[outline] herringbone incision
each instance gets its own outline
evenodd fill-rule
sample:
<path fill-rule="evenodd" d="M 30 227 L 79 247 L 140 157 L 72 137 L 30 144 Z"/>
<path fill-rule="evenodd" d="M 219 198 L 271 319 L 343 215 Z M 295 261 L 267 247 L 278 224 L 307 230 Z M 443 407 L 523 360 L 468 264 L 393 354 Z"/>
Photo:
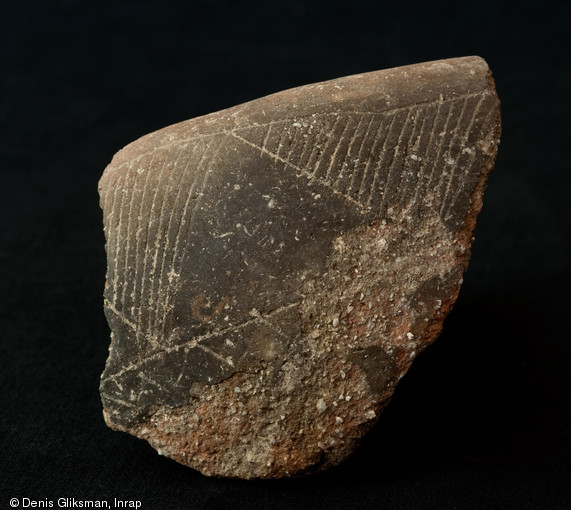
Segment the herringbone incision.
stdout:
<path fill-rule="evenodd" d="M 499 104 L 486 66 L 480 58 L 468 57 L 355 76 L 287 91 L 153 133 L 123 149 L 105 171 L 100 186 L 108 261 L 105 307 L 114 338 L 100 388 L 108 424 L 148 439 L 156 448 L 208 474 L 249 477 L 286 476 L 324 461 L 323 466 L 336 464 L 352 451 L 359 436 L 374 422 L 416 354 L 435 338 L 458 292 L 487 175 L 493 164 L 499 136 Z"/>

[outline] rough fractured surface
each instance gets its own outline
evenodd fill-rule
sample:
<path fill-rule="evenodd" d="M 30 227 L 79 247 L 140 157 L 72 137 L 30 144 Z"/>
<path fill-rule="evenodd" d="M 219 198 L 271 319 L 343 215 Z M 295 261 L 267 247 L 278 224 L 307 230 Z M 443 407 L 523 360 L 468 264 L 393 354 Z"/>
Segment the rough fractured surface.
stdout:
<path fill-rule="evenodd" d="M 159 452 L 209 475 L 250 478 L 291 476 L 337 465 L 353 451 L 361 437 L 375 422 L 416 355 L 440 333 L 443 320 L 456 299 L 468 261 L 472 235 L 486 179 L 495 159 L 500 129 L 499 104 L 487 65 L 477 56 L 421 64 L 349 77 L 289 90 L 151 133 L 118 152 L 99 182 L 109 260 L 104 308 L 112 331 L 110 353 L 100 386 L 107 425 L 145 439 Z"/>

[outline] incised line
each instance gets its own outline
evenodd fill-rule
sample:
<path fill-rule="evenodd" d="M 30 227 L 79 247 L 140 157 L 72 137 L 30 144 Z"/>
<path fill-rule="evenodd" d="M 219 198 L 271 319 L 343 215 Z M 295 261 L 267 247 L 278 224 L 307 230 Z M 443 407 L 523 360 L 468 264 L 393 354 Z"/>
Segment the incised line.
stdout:
<path fill-rule="evenodd" d="M 261 314 L 261 317 L 255 317 L 240 324 L 226 328 L 222 330 L 214 331 L 206 333 L 197 337 L 192 338 L 180 344 L 157 351 L 129 366 L 122 369 L 108 377 L 113 380 L 123 375 L 124 373 L 139 369 L 145 363 L 159 358 L 164 355 L 179 351 L 179 350 L 189 348 L 196 348 L 202 341 L 238 331 L 258 321 L 262 322 L 262 319 L 267 319 L 279 314 L 289 309 L 300 305 L 302 301 L 298 301 L 277 308 L 265 314 Z"/>

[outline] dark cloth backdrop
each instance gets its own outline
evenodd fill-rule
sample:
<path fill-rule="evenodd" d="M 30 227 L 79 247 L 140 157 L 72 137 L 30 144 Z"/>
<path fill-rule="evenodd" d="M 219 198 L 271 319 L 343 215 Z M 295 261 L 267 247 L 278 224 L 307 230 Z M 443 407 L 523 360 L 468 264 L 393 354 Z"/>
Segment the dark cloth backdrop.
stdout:
<path fill-rule="evenodd" d="M 359 0 L 313 3 L 301 0 L 281 2 L 171 1 L 5 0 L 0 9 L 0 507 L 9 508 L 10 497 L 58 504 L 58 498 L 140 500 L 144 509 L 214 508 L 571 509 L 571 397 L 570 272 L 571 133 L 568 122 L 571 86 L 570 11 L 565 2 L 474 1 L 470 2 L 364 2 Z M 477 228 L 472 260 L 458 301 L 439 340 L 421 355 L 401 384 L 380 422 L 351 460 L 338 469 L 305 479 L 267 482 L 210 479 L 159 455 L 144 442 L 105 427 L 97 388 L 107 355 L 109 332 L 101 306 L 106 262 L 96 183 L 115 151 L 149 131 L 290 87 L 356 73 L 436 59 L 474 54 L 486 58 L 494 74 L 503 109 L 504 134 Z"/>

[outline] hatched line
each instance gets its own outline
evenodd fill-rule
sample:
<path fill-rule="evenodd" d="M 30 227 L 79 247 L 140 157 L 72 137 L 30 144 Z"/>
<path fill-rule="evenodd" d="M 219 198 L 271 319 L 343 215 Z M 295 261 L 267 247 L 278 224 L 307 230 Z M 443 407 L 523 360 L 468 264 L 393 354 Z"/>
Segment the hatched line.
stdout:
<path fill-rule="evenodd" d="M 206 133 L 195 135 L 156 146 L 152 149 L 130 159 L 118 165 L 109 164 L 105 171 L 115 171 L 156 151 L 162 149 L 167 149 L 173 146 L 177 146 L 182 143 L 213 137 L 223 134 L 231 134 L 231 130 L 224 129 L 211 133 Z M 345 110 L 340 113 L 367 114 L 374 114 L 387 115 L 407 109 L 415 105 L 430 105 L 436 103 L 440 103 L 444 104 L 461 100 L 465 97 L 473 97 L 482 94 L 488 90 L 483 88 L 482 90 L 446 99 L 442 101 L 438 99 L 420 102 L 409 105 L 381 110 L 377 112 L 358 110 Z M 287 118 L 271 121 L 265 124 L 257 124 L 260 126 L 282 122 L 299 120 L 300 119 L 310 118 L 313 116 L 309 115 L 305 117 Z M 324 116 L 339 115 L 339 112 L 329 112 L 320 115 Z M 245 126 L 239 126 L 234 130 L 239 130 L 246 129 L 254 125 L 247 125 Z"/>
<path fill-rule="evenodd" d="M 417 138 L 412 148 L 418 159 L 410 164 L 412 179 L 410 180 L 410 184 L 414 183 L 414 195 L 407 206 L 406 211 L 410 211 L 414 204 L 418 190 L 421 185 L 422 174 L 421 173 L 423 160 L 426 152 L 426 144 L 424 145 L 425 149 L 421 156 L 417 148 L 423 145 L 422 142 L 425 137 L 425 133 L 427 122 L 430 112 L 424 111 L 423 118 L 420 130 Z M 407 186 L 406 191 L 403 193 L 406 199 L 408 189 L 411 186 Z"/>
<path fill-rule="evenodd" d="M 339 184 L 341 180 L 344 176 L 346 165 L 349 166 L 346 163 L 347 159 L 351 157 L 351 154 L 354 143 L 362 123 L 364 117 L 363 113 L 359 118 L 348 146 L 341 163 L 339 172 L 337 177 L 333 185 L 337 189 L 339 189 Z"/>
<path fill-rule="evenodd" d="M 140 197 L 139 210 L 137 216 L 133 221 L 132 214 L 133 205 L 136 189 L 136 176 L 139 172 L 135 172 L 135 179 L 133 183 L 129 188 L 133 190 L 130 195 L 130 199 L 127 227 L 127 237 L 126 256 L 123 277 L 126 281 L 133 281 L 132 291 L 133 295 L 131 303 L 132 304 L 131 311 L 132 316 L 134 314 L 137 284 L 136 278 L 138 266 L 136 262 L 138 255 L 138 250 L 140 239 L 140 230 L 138 227 L 138 222 L 140 218 L 146 192 L 147 184 L 150 172 L 154 162 L 156 152 L 155 150 L 150 162 L 146 167 L 145 179 Z M 131 278 L 128 277 L 129 262 L 130 258 L 134 258 L 135 270 L 135 277 Z M 137 228 L 135 232 L 135 245 L 134 254 L 131 254 L 133 250 L 130 245 L 130 239 L 132 236 L 128 234 L 133 231 L 133 223 Z M 125 284 L 123 291 L 121 301 L 125 307 L 126 302 L 126 291 L 127 287 Z"/>
<path fill-rule="evenodd" d="M 477 155 L 477 150 L 475 146 L 471 153 L 465 168 L 464 175 L 468 175 L 468 174 L 472 167 L 476 159 Z M 459 187 L 456 191 L 454 198 L 450 200 L 447 212 L 445 218 L 449 215 L 451 209 L 461 191 Z M 481 122 L 481 126 L 486 126 L 491 115 L 495 113 L 493 109 L 487 113 L 485 117 Z"/>
<path fill-rule="evenodd" d="M 286 162 L 287 166 L 288 165 L 292 164 L 290 162 L 292 155 L 297 147 L 299 147 L 299 138 L 300 130 L 296 128 L 294 128 L 293 136 L 291 136 L 291 137 L 287 153 L 287 157 L 285 158 Z M 284 127 L 284 132 L 285 130 L 285 125 Z"/>
<path fill-rule="evenodd" d="M 310 125 L 304 134 L 304 142 L 298 158 L 298 166 L 305 166 L 303 160 L 307 149 L 311 144 L 310 142 L 316 139 L 316 135 L 313 131 L 313 127 Z"/>
<path fill-rule="evenodd" d="M 108 219 L 107 224 L 107 234 L 109 246 L 114 245 L 114 256 L 113 275 L 108 274 L 108 282 L 112 285 L 113 297 L 112 299 L 113 303 L 117 303 L 117 296 L 118 284 L 117 280 L 118 274 L 118 269 L 117 264 L 119 260 L 120 250 L 120 243 L 119 241 L 122 223 L 123 207 L 123 195 L 122 191 L 124 183 L 131 168 L 130 166 L 127 171 L 120 174 L 114 183 L 114 187 L 110 213 L 105 215 Z M 106 203 L 105 207 L 107 207 L 107 201 L 111 194 L 107 186 Z M 115 212 L 118 211 L 117 225 L 115 225 Z M 121 200 L 118 199 L 117 194 L 119 193 Z"/>
<path fill-rule="evenodd" d="M 154 211 L 159 188 L 162 188 L 162 180 L 163 174 L 167 165 L 167 159 L 166 156 L 160 169 L 157 173 L 156 184 L 155 182 L 153 197 L 146 226 L 146 232 L 142 267 L 141 288 L 139 294 L 139 300 L 136 306 L 139 310 L 139 314 L 142 323 L 143 316 L 142 309 L 148 309 L 148 323 L 149 327 L 145 332 L 149 335 L 152 312 L 152 302 L 145 295 L 147 281 L 152 281 L 154 274 L 147 274 L 147 266 L 150 256 L 151 228 L 153 221 Z M 138 270 L 141 264 L 137 264 L 135 280 L 138 280 L 137 276 Z M 180 147 L 177 157 L 178 158 L 182 149 Z M 145 303 L 145 306 L 141 308 L 141 303 Z"/>
<path fill-rule="evenodd" d="M 170 264 L 170 271 L 177 274 L 175 268 L 176 264 L 176 255 L 179 250 L 179 246 L 181 235 L 181 231 L 183 227 L 187 222 L 187 211 L 192 194 L 193 195 L 198 179 L 195 179 L 192 184 L 183 207 L 178 224 L 178 228 L 175 237 L 175 241 Z M 210 149 L 213 144 L 213 139 L 211 139 L 204 149 L 193 175 L 198 176 L 203 168 L 206 160 L 210 154 Z M 167 293 L 163 309 L 162 324 L 162 333 L 164 338 L 165 330 L 166 316 L 169 311 L 169 303 L 175 286 L 171 285 L 167 287 Z M 198 205 L 203 189 L 202 187 L 196 200 Z M 203 178 L 203 185 L 208 175 L 207 171 Z M 192 223 L 194 216 L 188 222 Z M 182 260 L 182 253 L 178 260 Z M 219 143 L 217 153 L 220 147 Z"/>
<path fill-rule="evenodd" d="M 379 120 L 379 124 L 375 132 L 374 139 L 370 150 L 357 193 L 357 198 L 359 201 L 361 196 L 366 192 L 366 181 L 369 174 L 369 169 L 373 168 L 379 164 L 379 160 L 382 156 L 384 152 L 384 148 L 388 134 L 394 121 L 394 117 L 393 115 L 387 129 L 385 124 L 386 118 L 382 118 Z M 384 136 L 380 142 L 379 134 L 381 130 L 384 134 Z M 378 153 L 379 143 L 381 145 L 381 149 Z M 380 158 L 377 158 L 377 154 L 379 154 Z M 374 179 L 374 173 L 373 175 L 373 181 Z"/>
<path fill-rule="evenodd" d="M 124 178 L 121 186 L 117 186 L 116 189 L 121 194 L 118 200 L 119 214 L 119 222 L 115 230 L 116 253 L 115 260 L 114 303 L 117 303 L 119 298 L 118 293 L 118 285 L 121 285 L 121 301 L 124 305 L 124 300 L 127 284 L 127 277 L 125 273 L 129 254 L 130 240 L 131 236 L 128 229 L 130 216 L 133 205 L 133 190 L 132 185 L 135 179 L 136 173 L 135 167 L 131 166 L 124 174 Z M 125 209 L 127 209 L 126 218 L 125 233 L 126 243 L 121 242 L 123 228 L 123 222 L 125 214 Z M 124 199 L 128 195 L 128 206 Z M 121 250 L 123 251 L 122 257 Z"/>
<path fill-rule="evenodd" d="M 135 255 L 135 267 L 133 296 L 133 309 L 138 311 L 138 321 L 142 323 L 143 317 L 143 310 L 147 309 L 147 302 L 142 308 L 141 305 L 145 300 L 144 292 L 148 276 L 146 272 L 148 257 L 149 259 L 149 236 L 155 199 L 159 188 L 159 182 L 167 162 L 167 158 L 165 154 L 161 166 L 157 173 L 157 182 L 155 186 L 150 185 L 150 177 L 152 165 L 148 167 L 143 189 L 138 216 L 136 240 L 137 239 Z M 152 193 L 153 198 L 146 222 L 143 213 L 144 206 L 146 201 L 145 198 L 149 194 L 154 186 Z M 143 262 L 140 261 L 140 254 L 142 250 Z M 144 240 L 141 245 L 141 238 L 144 232 Z M 141 280 L 140 287 L 138 281 Z"/>
<path fill-rule="evenodd" d="M 427 164 L 428 156 L 431 152 L 432 145 L 434 140 L 434 133 L 436 129 L 436 124 L 439 117 L 441 103 L 437 103 L 437 107 L 432 122 L 431 128 L 429 134 L 428 140 L 422 157 L 421 165 L 419 171 L 418 184 L 415 193 L 414 197 L 411 203 L 410 210 L 412 210 L 417 203 L 420 191 L 424 187 L 425 175 L 425 171 Z M 434 165 L 436 162 L 434 160 Z"/>
<path fill-rule="evenodd" d="M 177 187 L 177 192 L 172 206 L 170 212 L 169 220 L 165 237 L 166 240 L 165 245 L 161 253 L 161 270 L 160 268 L 161 282 L 169 277 L 165 272 L 165 267 L 166 255 L 169 251 L 170 245 L 171 243 L 170 238 L 173 220 L 175 213 L 178 209 L 181 195 L 182 184 L 187 173 L 188 167 L 192 158 L 188 155 L 186 162 L 180 173 L 180 178 Z M 156 322 L 159 317 L 159 307 L 156 307 L 155 320 Z M 201 142 L 199 141 L 192 149 L 196 148 Z M 163 325 L 163 336 L 164 334 L 164 323 Z M 162 283 L 160 285 L 162 288 Z"/>
<path fill-rule="evenodd" d="M 286 130 L 284 125 L 282 128 L 279 135 L 277 148 L 276 149 L 278 157 L 283 147 Z"/>
<path fill-rule="evenodd" d="M 438 135 L 443 134 L 437 147 L 438 147 L 437 152 L 432 165 L 429 178 L 427 184 L 427 190 L 432 190 L 432 183 L 434 179 L 435 171 L 438 168 L 443 168 L 439 163 L 442 152 L 442 148 L 446 139 L 447 135 L 449 135 L 448 130 L 448 124 L 451 117 L 453 108 L 451 104 L 448 105 L 448 110 L 442 130 Z"/>
<path fill-rule="evenodd" d="M 462 187 L 458 186 L 455 192 L 453 197 L 449 200 L 447 208 L 445 213 L 441 213 L 441 217 L 446 221 L 451 218 L 450 212 L 453 206 L 461 192 L 465 190 L 466 186 Z M 463 175 L 466 176 L 469 172 L 473 165 L 476 158 L 476 150 L 474 149 L 470 154 L 466 161 L 466 164 L 464 168 Z"/>
<path fill-rule="evenodd" d="M 166 195 L 171 188 L 171 183 L 173 176 L 177 169 L 180 158 L 185 144 L 181 144 L 175 160 L 170 169 L 166 185 L 163 187 L 162 183 L 163 179 L 164 167 L 159 176 L 151 209 L 151 215 L 152 217 L 159 186 L 163 192 L 161 200 L 159 220 L 156 227 L 154 253 L 152 257 L 152 264 L 149 277 L 144 280 L 143 285 L 147 279 L 150 281 L 149 300 L 149 307 L 147 334 L 150 335 L 153 326 L 154 310 L 159 307 L 155 306 L 156 295 L 161 291 L 161 280 L 162 274 L 156 275 L 157 262 L 159 255 L 160 241 L 162 240 L 165 245 L 165 234 L 161 234 L 163 227 L 167 199 Z M 144 298 L 145 294 L 144 284 L 140 295 Z M 149 230 L 148 243 L 151 237 L 149 225 Z M 146 268 L 142 273 L 146 276 Z M 155 293 L 155 286 L 157 288 Z"/>
<path fill-rule="evenodd" d="M 450 176 L 454 171 L 457 160 L 452 160 L 451 155 L 452 151 L 458 144 L 462 134 L 462 130 L 461 128 L 467 104 L 467 99 L 463 101 L 459 116 L 456 116 L 456 122 L 451 134 L 450 141 L 447 146 L 444 156 L 444 162 L 443 169 L 450 169 L 446 172 Z M 444 191 L 444 185 L 446 177 L 443 171 L 439 177 L 438 184 L 436 190 L 440 207 L 438 210 L 440 215 L 441 213 L 445 198 Z"/>
<path fill-rule="evenodd" d="M 400 151 L 403 137 L 406 130 L 410 121 L 411 113 L 413 108 L 410 108 L 407 113 L 407 115 L 400 131 L 398 138 L 397 143 L 393 151 L 392 158 L 389 164 L 387 176 L 385 182 L 385 187 L 381 202 L 379 208 L 380 214 L 384 214 L 385 205 L 386 205 L 389 194 L 389 189 L 391 182 L 391 178 L 392 174 L 396 167 L 395 160 Z"/>
<path fill-rule="evenodd" d="M 362 138 L 358 153 L 357 154 L 357 163 L 355 166 L 353 173 L 347 192 L 348 195 L 351 195 L 355 183 L 357 179 L 358 169 L 360 167 L 364 169 L 364 165 L 361 164 L 362 160 L 362 153 L 365 143 L 369 138 L 369 132 L 374 120 L 375 120 L 375 115 L 371 113 L 370 119 L 364 134 Z"/>
<path fill-rule="evenodd" d="M 270 133 L 274 124 L 271 122 L 267 125 L 267 129 L 262 143 L 262 148 L 260 151 L 261 155 L 263 153 L 263 149 L 265 149 L 269 139 L 270 135 Z"/>
<path fill-rule="evenodd" d="M 232 361 L 225 358 L 210 348 L 199 342 L 196 346 L 205 352 L 209 354 L 215 358 L 219 361 L 233 368 L 234 368 L 234 364 Z"/>
<path fill-rule="evenodd" d="M 315 177 L 307 171 L 292 163 L 287 163 L 285 159 L 277 155 L 266 150 L 264 153 L 270 156 L 274 160 L 282 163 L 287 164 L 298 172 L 297 177 L 302 175 L 306 177 L 311 181 L 326 187 L 330 191 L 357 206 L 361 212 L 365 212 L 363 205 L 355 200 L 351 197 L 344 194 L 333 188 L 330 184 Z M 260 147 L 233 132 L 232 136 L 246 144 L 258 149 Z"/>
<path fill-rule="evenodd" d="M 402 200 L 406 202 L 407 192 L 415 178 L 415 174 L 413 172 L 413 168 L 416 164 L 416 161 L 410 160 L 410 155 L 413 150 L 414 146 L 420 138 L 424 121 L 426 117 L 420 107 L 415 110 L 414 120 L 408 137 L 405 150 L 403 154 L 403 160 L 400 178 L 394 194 L 395 197 L 394 202 L 399 204 Z M 418 132 L 417 131 L 420 117 L 423 119 Z"/>
<path fill-rule="evenodd" d="M 114 402 L 123 406 L 129 407 L 132 408 L 137 407 L 136 404 L 131 403 L 116 397 L 113 397 L 107 394 L 106 394 L 101 398 L 105 400 L 105 401 L 109 401 Z"/>
<path fill-rule="evenodd" d="M 313 171 L 308 171 L 309 175 L 314 175 L 318 162 L 321 153 L 318 154 L 320 147 L 326 141 L 329 130 L 329 124 L 325 121 L 319 125 L 319 130 L 315 137 L 313 141 L 313 146 L 308 158 L 307 162 L 305 166 L 308 168 L 313 168 Z M 312 165 L 312 161 L 315 156 L 316 160 Z"/>
<path fill-rule="evenodd" d="M 372 171 L 372 180 L 367 201 L 369 208 L 376 190 L 377 182 L 379 179 L 379 175 L 389 152 L 386 147 L 387 140 L 392 139 L 391 134 L 395 125 L 396 114 L 392 118 L 385 135 L 381 149 L 379 153 L 379 157 L 376 162 Z M 386 184 L 388 181 L 385 177 L 385 194 L 386 192 Z M 388 167 L 387 168 L 387 178 L 388 176 Z"/>
<path fill-rule="evenodd" d="M 439 215 L 442 215 L 445 208 L 448 209 L 446 203 L 451 186 L 454 179 L 457 168 L 462 157 L 462 148 L 465 147 L 469 134 L 473 126 L 476 117 L 483 102 L 484 96 L 482 95 L 474 108 L 470 119 L 464 131 L 460 144 L 458 154 L 459 154 L 453 165 L 443 197 Z M 460 119 L 462 120 L 468 100 L 466 98 Z"/>
<path fill-rule="evenodd" d="M 136 324 L 131 321 L 122 313 L 116 308 L 114 304 L 107 300 L 105 300 L 105 306 L 112 312 L 127 326 L 134 332 L 137 333 L 137 328 Z"/>
<path fill-rule="evenodd" d="M 340 118 L 341 117 L 337 116 L 329 133 L 325 142 L 323 149 L 319 155 L 316 161 L 314 169 L 312 173 L 311 172 L 312 176 L 317 176 L 317 172 L 319 167 L 321 163 L 325 157 L 325 154 L 329 148 L 330 144 L 331 144 L 334 137 L 332 135 L 335 131 L 339 122 Z"/>
<path fill-rule="evenodd" d="M 129 202 L 127 215 L 126 232 L 125 255 L 123 260 L 124 264 L 120 272 L 123 283 L 121 298 L 121 302 L 123 306 L 123 310 L 126 310 L 127 298 L 127 291 L 133 287 L 133 292 L 136 284 L 130 276 L 129 271 L 130 267 L 129 262 L 132 258 L 136 258 L 136 254 L 132 253 L 131 241 L 132 237 L 133 209 L 137 207 L 135 197 L 137 194 L 137 176 L 141 167 L 145 168 L 146 173 L 145 177 L 148 178 L 149 170 L 152 166 L 155 156 L 153 151 L 149 164 L 140 166 L 133 166 L 130 175 L 131 178 L 126 188 L 129 194 Z M 134 307 L 131 306 L 131 317 L 133 317 Z M 130 301 L 131 305 L 133 304 L 134 296 Z M 135 239 L 138 233 L 138 229 L 135 233 Z"/>
<path fill-rule="evenodd" d="M 334 188 L 334 184 L 330 180 L 330 175 L 334 167 L 335 162 L 340 147 L 344 140 L 345 134 L 347 131 L 348 127 L 351 123 L 352 119 L 351 117 L 348 118 L 344 126 L 343 130 L 336 144 L 331 157 L 329 161 L 329 164 L 324 177 L 324 180 L 331 184 Z"/>

